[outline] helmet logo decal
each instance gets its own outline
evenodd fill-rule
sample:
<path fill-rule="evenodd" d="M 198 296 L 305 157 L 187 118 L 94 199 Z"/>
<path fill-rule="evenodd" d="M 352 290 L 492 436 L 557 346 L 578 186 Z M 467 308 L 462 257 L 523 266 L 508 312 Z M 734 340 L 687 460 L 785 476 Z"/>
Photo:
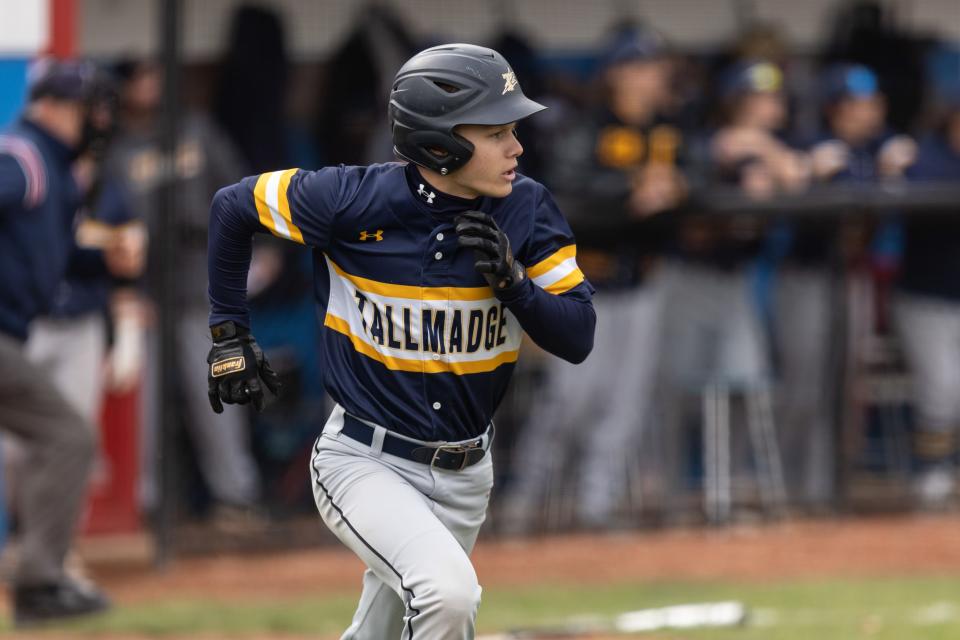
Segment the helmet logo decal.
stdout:
<path fill-rule="evenodd" d="M 425 188 L 425 184 L 419 184 L 419 187 L 417 193 L 425 199 L 428 204 L 433 204 L 433 201 L 436 196 L 435 192 L 428 192 Z"/>
<path fill-rule="evenodd" d="M 512 91 L 517 87 L 518 83 L 517 79 L 513 71 L 509 71 L 501 75 L 505 82 L 504 88 L 501 95 L 503 95 L 508 92 Z"/>

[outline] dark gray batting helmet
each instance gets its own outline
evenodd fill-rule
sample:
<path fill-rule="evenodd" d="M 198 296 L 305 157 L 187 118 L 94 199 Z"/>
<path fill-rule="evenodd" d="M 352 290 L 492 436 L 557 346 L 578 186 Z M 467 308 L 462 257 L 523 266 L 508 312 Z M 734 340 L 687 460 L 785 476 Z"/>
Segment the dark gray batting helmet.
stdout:
<path fill-rule="evenodd" d="M 473 144 L 453 131 L 457 125 L 502 125 L 521 120 L 546 108 L 524 95 L 510 66 L 504 57 L 493 49 L 467 44 L 447 44 L 426 49 L 409 59 L 398 72 L 393 83 L 388 110 L 396 155 L 445 175 L 463 166 L 473 154 Z"/>

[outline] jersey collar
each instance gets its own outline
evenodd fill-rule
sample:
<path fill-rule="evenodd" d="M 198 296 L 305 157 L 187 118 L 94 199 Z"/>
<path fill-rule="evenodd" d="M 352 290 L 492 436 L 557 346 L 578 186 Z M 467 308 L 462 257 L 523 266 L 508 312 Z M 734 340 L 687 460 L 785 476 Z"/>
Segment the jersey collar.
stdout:
<path fill-rule="evenodd" d="M 408 187 L 414 201 L 418 204 L 418 208 L 435 216 L 442 217 L 449 217 L 470 210 L 480 210 L 484 200 L 483 196 L 473 199 L 461 198 L 444 193 L 434 187 L 423 177 L 415 164 L 408 163 L 404 170 Z"/>

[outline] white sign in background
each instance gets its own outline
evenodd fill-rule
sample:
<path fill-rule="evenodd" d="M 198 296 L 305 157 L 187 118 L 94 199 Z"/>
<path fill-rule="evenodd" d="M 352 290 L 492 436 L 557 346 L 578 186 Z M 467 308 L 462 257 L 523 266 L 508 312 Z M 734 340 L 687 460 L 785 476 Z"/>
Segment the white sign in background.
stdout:
<path fill-rule="evenodd" d="M 49 21 L 50 4 L 49 0 L 0 0 L 0 57 L 29 57 L 47 48 L 49 41 Z"/>

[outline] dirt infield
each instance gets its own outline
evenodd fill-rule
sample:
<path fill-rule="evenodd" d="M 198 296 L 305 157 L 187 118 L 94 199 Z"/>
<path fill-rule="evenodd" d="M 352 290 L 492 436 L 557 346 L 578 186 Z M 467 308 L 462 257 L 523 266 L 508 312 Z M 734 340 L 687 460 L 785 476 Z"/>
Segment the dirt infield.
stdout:
<path fill-rule="evenodd" d="M 931 517 L 887 518 L 794 523 L 713 530 L 681 530 L 627 534 L 536 538 L 508 541 L 481 541 L 473 556 L 480 579 L 485 588 L 566 581 L 600 584 L 622 581 L 746 580 L 751 581 L 797 578 L 926 575 L 960 575 L 960 515 Z M 230 601 L 355 591 L 359 586 L 362 565 L 353 555 L 337 546 L 315 550 L 265 555 L 181 559 L 163 573 L 134 569 L 94 570 L 99 581 L 124 604 L 165 598 L 199 596 Z"/>
<path fill-rule="evenodd" d="M 480 579 L 486 590 L 505 585 L 520 586 L 564 581 L 588 584 L 647 581 L 693 581 L 708 580 L 759 581 L 804 578 L 933 575 L 960 576 L 960 515 L 929 517 L 886 518 L 793 523 L 713 530 L 678 530 L 611 535 L 551 537 L 506 541 L 483 540 L 473 555 Z M 358 592 L 363 565 L 339 546 L 291 553 L 180 559 L 164 572 L 136 566 L 93 566 L 94 575 L 121 605 L 190 598 L 235 602 Z M 140 640 L 118 634 L 109 640 Z M 57 636 L 46 634 L 36 637 L 51 640 Z M 204 634 L 205 640 L 221 640 Z M 285 640 L 296 640 L 296 636 L 283 636 Z"/>

